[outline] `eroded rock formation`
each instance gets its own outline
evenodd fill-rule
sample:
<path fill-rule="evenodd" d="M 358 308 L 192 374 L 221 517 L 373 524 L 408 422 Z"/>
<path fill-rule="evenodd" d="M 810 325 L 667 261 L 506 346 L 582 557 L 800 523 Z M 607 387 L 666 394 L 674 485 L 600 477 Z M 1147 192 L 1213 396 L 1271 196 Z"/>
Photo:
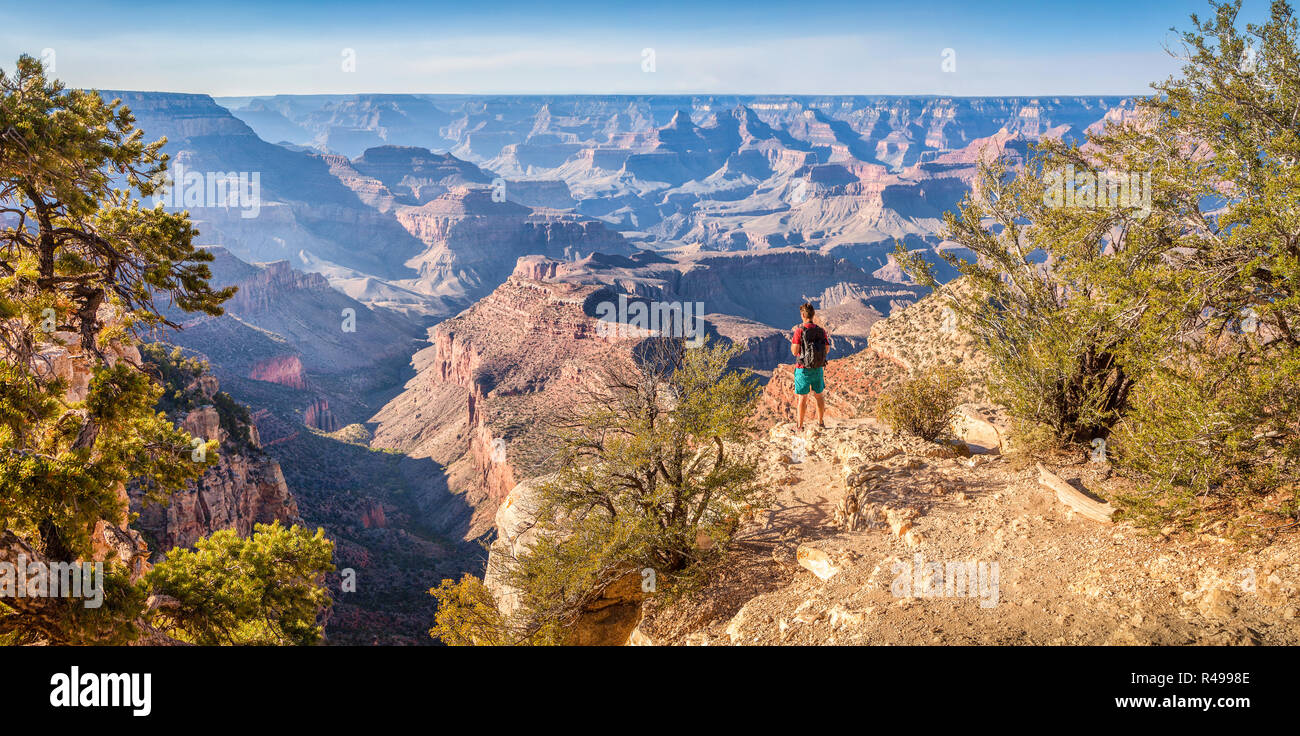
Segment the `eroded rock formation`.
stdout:
<path fill-rule="evenodd" d="M 297 502 L 287 485 L 279 463 L 263 454 L 255 425 L 227 416 L 225 427 L 219 410 L 212 402 L 217 401 L 219 386 L 211 376 L 205 374 L 186 388 L 208 403 L 174 417 L 179 426 L 196 438 L 219 441 L 219 459 L 200 479 L 173 493 L 165 505 L 144 502 L 142 488 L 130 487 L 131 510 L 140 514 L 134 524 L 151 539 L 155 559 L 174 547 L 186 547 L 220 529 L 232 529 L 242 536 L 251 534 L 255 524 L 279 521 L 288 524 L 301 523 Z M 232 437 L 228 428 L 230 423 L 245 436 Z"/>
<path fill-rule="evenodd" d="M 542 421 L 571 401 L 582 386 L 596 378 L 598 368 L 628 357 L 635 341 L 598 335 L 594 318 L 583 309 L 588 299 L 601 290 L 600 286 L 536 280 L 517 274 L 472 308 L 430 330 L 430 345 L 412 358 L 417 373 L 405 390 L 371 419 L 378 423 L 372 446 L 401 450 L 414 457 L 429 457 L 446 467 L 453 490 L 462 491 L 476 511 L 468 534 L 474 537 L 490 529 L 497 506 L 518 480 L 545 466 L 548 431 Z"/>

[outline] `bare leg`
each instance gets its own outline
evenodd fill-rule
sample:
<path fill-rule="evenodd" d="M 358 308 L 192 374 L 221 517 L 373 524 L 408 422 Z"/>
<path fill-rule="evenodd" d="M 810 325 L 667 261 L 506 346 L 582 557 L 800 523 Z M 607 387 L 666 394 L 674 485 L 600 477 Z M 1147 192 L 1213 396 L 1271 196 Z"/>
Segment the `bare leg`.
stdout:
<path fill-rule="evenodd" d="M 808 395 L 807 394 L 799 395 L 798 406 L 798 415 L 797 428 L 802 429 L 803 427 L 806 408 Z"/>
<path fill-rule="evenodd" d="M 825 409 L 823 395 L 820 393 L 816 393 L 815 398 L 819 426 L 825 427 L 824 417 Z"/>

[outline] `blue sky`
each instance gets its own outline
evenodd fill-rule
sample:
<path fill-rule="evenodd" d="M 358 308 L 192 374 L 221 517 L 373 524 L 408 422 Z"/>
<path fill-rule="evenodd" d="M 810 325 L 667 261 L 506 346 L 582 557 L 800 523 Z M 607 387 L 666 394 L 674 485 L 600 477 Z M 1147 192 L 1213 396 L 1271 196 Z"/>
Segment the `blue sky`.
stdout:
<path fill-rule="evenodd" d="M 801 0 L 742 2 L 515 2 L 508 0 L 437 2 L 223 0 L 196 6 L 146 0 L 127 3 L 67 1 L 52 5 L 1 0 L 0 67 L 7 68 L 23 52 L 52 61 L 57 76 L 73 87 L 194 92 L 222 95 L 382 92 L 443 93 L 732 93 L 989 95 L 1145 93 L 1150 82 L 1176 72 L 1178 65 L 1164 50 L 1176 40 L 1169 27 L 1187 28 L 1189 13 L 1209 14 L 1202 0 L 1094 0 L 1086 3 L 919 0 L 832 2 Z M 1245 13 L 1252 21 L 1266 14 L 1265 0 L 1247 0 Z"/>

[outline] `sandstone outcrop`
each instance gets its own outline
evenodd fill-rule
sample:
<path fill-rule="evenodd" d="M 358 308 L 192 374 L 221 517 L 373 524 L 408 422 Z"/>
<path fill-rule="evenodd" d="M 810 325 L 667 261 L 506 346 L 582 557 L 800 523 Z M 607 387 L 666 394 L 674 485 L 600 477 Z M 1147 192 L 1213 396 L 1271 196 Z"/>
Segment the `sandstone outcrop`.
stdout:
<path fill-rule="evenodd" d="M 157 559 L 174 547 L 186 547 L 220 529 L 232 529 L 242 536 L 251 535 L 255 524 L 280 521 L 286 524 L 301 523 L 297 502 L 287 485 L 279 463 L 263 454 L 255 425 L 226 416 L 227 425 L 246 433 L 246 439 L 231 437 L 216 406 L 208 403 L 172 418 L 178 425 L 195 438 L 219 441 L 219 459 L 200 479 L 173 493 L 165 505 L 144 502 L 143 489 L 129 485 L 131 510 L 139 515 L 134 525 L 146 534 L 151 543 L 153 557 Z M 205 373 L 186 388 L 205 402 L 216 402 L 219 388 L 215 379 Z"/>
<path fill-rule="evenodd" d="M 255 380 L 266 381 L 298 389 L 306 389 L 307 385 L 301 360 L 297 355 L 282 355 L 258 361 L 249 370 L 248 377 Z"/>
<path fill-rule="evenodd" d="M 400 394 L 372 418 L 377 424 L 372 446 L 399 449 L 414 457 L 430 457 L 447 468 L 451 485 L 476 509 L 468 536 L 476 536 L 488 530 L 497 507 L 517 481 L 544 468 L 550 430 L 541 422 L 575 398 L 579 390 L 597 377 L 600 368 L 628 358 L 635 340 L 598 335 L 594 318 L 584 311 L 585 301 L 600 290 L 597 286 L 541 281 L 516 275 L 466 312 L 431 329 L 429 346 L 413 357 L 417 374 Z"/>
<path fill-rule="evenodd" d="M 547 479 L 541 477 L 516 484 L 498 509 L 495 520 L 497 537 L 490 549 L 484 584 L 493 594 L 503 615 L 510 617 L 519 614 L 519 592 L 504 582 L 507 571 L 515 560 L 529 551 L 544 531 L 537 526 L 536 488 Z M 594 600 L 588 603 L 568 630 L 565 644 L 576 646 L 616 646 L 628 644 L 642 617 L 642 605 L 645 595 L 641 590 L 642 580 L 638 570 L 628 570 L 605 587 Z"/>

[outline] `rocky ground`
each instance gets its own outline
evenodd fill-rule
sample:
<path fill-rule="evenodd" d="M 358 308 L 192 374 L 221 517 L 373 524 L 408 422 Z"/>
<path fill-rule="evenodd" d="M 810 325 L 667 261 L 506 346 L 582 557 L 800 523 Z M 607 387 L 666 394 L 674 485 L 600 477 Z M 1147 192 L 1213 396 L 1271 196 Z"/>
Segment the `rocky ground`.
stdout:
<path fill-rule="evenodd" d="M 665 610 L 651 610 L 632 638 L 635 643 L 733 645 L 908 644 L 1300 644 L 1300 542 L 1292 534 L 1260 547 L 1243 549 L 1210 536 L 1169 538 L 1152 535 L 1124 522 L 1100 522 L 1082 516 L 1040 483 L 1037 468 L 994 453 L 967 457 L 950 446 L 894 436 L 874 419 L 830 419 L 828 429 L 797 432 L 789 422 L 773 426 L 765 439 L 764 479 L 780 488 L 776 504 L 749 521 L 724 569 L 702 594 Z M 1107 466 L 1081 459 L 1050 467 L 1063 480 L 1103 499 L 1114 484 Z M 851 487 L 862 502 L 862 522 L 849 532 L 835 512 Z"/>

